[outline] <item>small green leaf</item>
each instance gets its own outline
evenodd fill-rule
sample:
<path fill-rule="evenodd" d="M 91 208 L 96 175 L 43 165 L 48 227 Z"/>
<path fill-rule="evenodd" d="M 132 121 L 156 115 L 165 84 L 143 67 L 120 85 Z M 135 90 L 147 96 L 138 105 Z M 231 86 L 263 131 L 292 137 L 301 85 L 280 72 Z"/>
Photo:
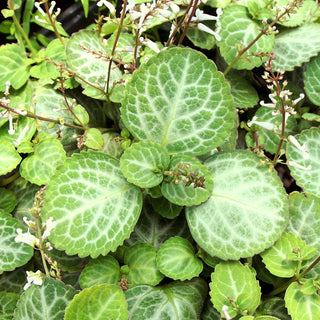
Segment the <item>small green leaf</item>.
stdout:
<path fill-rule="evenodd" d="M 164 170 L 168 167 L 171 158 L 165 148 L 157 144 L 150 142 L 138 142 L 140 143 L 135 143 L 125 150 L 120 160 L 120 167 L 124 175 L 128 181 L 142 188 L 151 188 L 162 183 Z"/>
<path fill-rule="evenodd" d="M 306 243 L 298 237 L 295 236 L 291 233 L 283 233 L 280 239 L 270 248 L 261 253 L 262 258 L 264 263 L 269 271 L 273 274 L 280 277 L 286 277 L 288 278 L 294 276 L 298 270 L 300 258 L 295 254 L 291 255 L 296 247 L 298 249 L 303 249 L 306 245 Z"/>
<path fill-rule="evenodd" d="M 9 80 L 14 89 L 18 89 L 22 87 L 26 83 L 29 78 L 29 74 L 30 66 L 26 65 L 27 57 L 26 52 L 20 45 L 16 44 L 8 44 L 0 46 L 0 91 L 4 91 L 6 86 L 6 82 Z"/>
<path fill-rule="evenodd" d="M 252 152 L 241 150 L 226 152 L 221 152 L 206 160 L 204 164 L 212 174 L 214 185 L 210 198 L 200 206 L 186 207 L 186 214 L 189 227 L 195 241 L 206 251 L 211 255 L 224 259 L 237 259 L 254 255 L 271 246 L 281 235 L 288 222 L 288 205 L 286 193 L 280 180 L 275 171 L 270 169 L 268 165 L 261 166 L 260 159 Z"/>
<path fill-rule="evenodd" d="M 222 262 L 216 266 L 215 271 L 212 273 L 210 287 L 210 295 L 214 306 L 218 311 L 222 312 L 222 308 L 225 304 L 229 308 L 228 312 L 230 316 L 234 316 L 238 313 L 237 308 L 232 307 L 231 300 L 236 303 L 240 295 L 246 299 L 245 304 L 246 308 L 239 311 L 246 311 L 250 313 L 253 313 L 259 304 L 260 300 L 261 292 L 259 284 L 250 268 L 241 264 L 240 262 L 236 261 L 234 262 Z M 240 297 L 240 301 L 243 302 L 243 299 Z"/>
<path fill-rule="evenodd" d="M 169 201 L 165 198 L 164 197 L 154 198 L 150 197 L 149 200 L 154 210 L 158 213 L 165 218 L 170 219 L 172 219 L 178 216 L 183 208 L 182 206 L 175 205 L 175 204 Z"/>
<path fill-rule="evenodd" d="M 19 154 L 16 150 L 12 143 L 7 142 L 0 139 L 0 146 L 1 144 L 0 153 L 0 175 L 4 175 L 10 172 L 17 167 L 21 160 L 22 159 Z"/>
<path fill-rule="evenodd" d="M 290 71 L 294 69 L 294 67 L 301 66 L 303 62 L 309 61 L 311 57 L 316 56 L 320 50 L 320 39 L 318 35 L 320 31 L 320 25 L 316 23 L 306 23 L 300 27 L 286 30 L 280 33 L 276 38 L 274 47 L 273 52 L 276 58 L 273 62 L 274 69 L 280 68 L 283 70 Z"/>
<path fill-rule="evenodd" d="M 89 0 L 81 0 L 82 5 L 84 10 L 84 13 L 86 18 L 88 17 L 89 7 Z"/>
<path fill-rule="evenodd" d="M 13 211 L 17 204 L 17 200 L 15 194 L 11 191 L 7 189 L 3 188 L 0 188 L 0 210 L 2 210 L 9 213 Z"/>
<path fill-rule="evenodd" d="M 300 289 L 303 294 L 307 295 L 311 295 L 317 292 L 318 289 L 316 284 L 314 280 L 312 279 L 308 279 L 308 280 L 304 282 Z"/>
<path fill-rule="evenodd" d="M 95 285 L 106 284 L 104 283 L 117 285 L 119 280 L 121 279 L 120 267 L 118 262 L 115 258 L 110 255 L 104 256 L 106 257 L 100 256 L 99 258 L 91 260 L 85 267 L 81 273 L 79 280 L 82 289 L 86 288 L 91 287 Z"/>
<path fill-rule="evenodd" d="M 286 307 L 293 320 L 304 320 L 317 319 L 320 313 L 320 296 L 316 293 L 305 295 L 301 290 L 301 286 L 297 282 L 293 282 L 287 289 L 285 295 L 285 299 Z"/>
<path fill-rule="evenodd" d="M 33 284 L 22 294 L 17 304 L 17 307 L 14 314 L 14 320 L 39 320 L 48 319 L 63 320 L 66 307 L 73 298 L 75 294 L 74 289 L 70 286 L 65 286 L 62 282 L 49 278 L 45 278 L 44 282 L 41 286 Z"/>
<path fill-rule="evenodd" d="M 237 4 L 233 4 L 226 7 L 223 11 L 223 13 L 220 19 L 221 25 L 221 29 L 220 33 L 221 39 L 218 43 L 222 55 L 228 64 L 229 64 L 235 59 L 238 54 L 237 47 L 241 48 L 247 46 L 259 35 L 261 30 L 263 27 L 262 23 L 252 20 L 246 7 Z M 274 44 L 274 35 L 262 35 L 259 40 L 255 42 L 245 54 L 250 56 L 242 57 L 231 66 L 236 69 L 251 69 L 259 66 L 267 59 L 255 56 L 251 56 L 250 53 L 265 52 L 271 52 Z"/>
<path fill-rule="evenodd" d="M 17 233 L 17 229 L 21 227 L 18 221 L 11 216 L 11 215 L 0 210 L 0 275 L 5 271 L 10 271 L 28 262 L 33 254 L 33 249 L 30 245 L 20 242 L 15 242 L 15 238 L 18 234 Z"/>
<path fill-rule="evenodd" d="M 233 97 L 234 101 L 234 106 L 238 109 L 246 109 L 254 107 L 257 103 L 259 99 L 258 95 L 256 91 L 252 85 L 242 77 L 241 77 L 234 73 L 228 73 L 226 77 L 230 84 L 231 88 L 231 93 Z"/>
<path fill-rule="evenodd" d="M 89 122 L 89 116 L 86 110 L 82 106 L 78 104 L 73 109 L 73 113 L 74 111 L 75 117 L 74 122 L 79 125 L 86 126 Z"/>
<path fill-rule="evenodd" d="M 138 219 L 141 210 L 142 202 L 141 190 L 127 182 L 123 176 L 117 159 L 113 158 L 102 152 L 91 151 L 75 154 L 66 161 L 49 183 L 42 212 L 42 216 L 45 221 L 52 216 L 57 225 L 51 232 L 49 238 L 58 250 L 66 250 L 68 255 L 77 254 L 82 257 L 89 255 L 94 258 L 101 254 L 105 255 L 110 251 L 115 250 L 131 233 Z"/>
<path fill-rule="evenodd" d="M 127 320 L 128 316 L 127 305 L 123 291 L 117 286 L 110 284 L 103 284 L 90 287 L 83 290 L 78 294 L 74 298 L 66 309 L 64 320 L 72 320 L 76 319 L 87 320 L 104 320 L 108 319 L 121 320 Z"/>
<path fill-rule="evenodd" d="M 98 150 L 103 148 L 104 144 L 104 142 L 103 137 L 101 131 L 95 128 L 91 128 L 85 131 L 84 139 L 85 143 L 88 148 Z"/>
<path fill-rule="evenodd" d="M 166 276 L 175 280 L 182 280 L 180 281 L 189 280 L 197 276 L 202 272 L 203 266 L 202 262 L 195 256 L 193 247 L 186 239 L 179 237 L 172 237 L 165 242 L 161 247 L 158 252 L 157 257 L 157 262 L 160 272 Z"/>
<path fill-rule="evenodd" d="M 171 202 L 180 206 L 186 206 L 197 205 L 207 200 L 211 193 L 213 186 L 213 181 L 210 173 L 205 166 L 195 159 L 189 156 L 179 155 L 172 157 L 169 167 L 168 175 L 162 184 L 161 189 L 163 196 Z M 197 182 L 191 182 L 190 177 L 194 172 L 197 179 L 204 178 L 204 183 L 197 186 Z M 177 172 L 185 169 L 188 173 L 185 175 L 176 176 L 174 173 L 172 176 L 171 172 Z M 184 166 L 190 166 L 186 170 Z"/>
<path fill-rule="evenodd" d="M 50 135 L 44 133 L 37 136 L 37 140 L 35 144 L 34 150 L 34 154 L 28 157 L 22 161 L 20 168 L 20 173 L 22 177 L 31 182 L 39 185 L 48 184 L 53 175 L 55 174 L 56 168 L 62 165 L 66 158 L 66 154 L 60 142 L 56 139 L 50 137 Z"/>
<path fill-rule="evenodd" d="M 131 284 L 146 284 L 156 286 L 165 276 L 159 272 L 156 261 L 157 251 L 154 247 L 147 243 L 139 243 L 139 242 L 126 249 L 124 257 L 124 262 L 129 268 L 129 272 L 126 276 L 126 279 L 130 281 Z"/>
<path fill-rule="evenodd" d="M 289 167 L 291 174 L 296 180 L 297 185 L 301 186 L 306 192 L 310 192 L 319 197 L 320 195 L 320 186 L 319 182 L 320 178 L 320 158 L 319 154 L 320 146 L 320 128 L 310 128 L 310 129 L 302 131 L 301 134 L 294 136 L 293 142 L 298 141 L 295 144 L 291 143 L 287 143 L 287 150 L 286 154 L 288 161 Z M 290 142 L 290 136 L 289 139 Z"/>
<path fill-rule="evenodd" d="M 173 48 L 163 51 L 149 59 L 147 63 L 142 64 L 139 70 L 134 72 L 132 80 L 127 83 L 121 109 L 121 115 L 124 123 L 133 136 L 142 141 L 150 141 L 160 144 L 171 154 L 181 153 L 192 155 L 200 155 L 220 145 L 229 134 L 233 123 L 235 110 L 233 104 L 229 85 L 213 62 L 197 51 L 185 48 Z"/>
<path fill-rule="evenodd" d="M 125 291 L 125 294 L 128 305 L 129 315 L 128 320 L 158 320 L 162 319 L 173 320 L 181 319 L 186 320 L 190 320 L 199 319 L 202 308 L 207 292 L 207 285 L 203 279 L 199 278 L 195 278 L 188 281 L 174 281 L 169 284 L 155 287 L 144 285 L 138 285 Z"/>

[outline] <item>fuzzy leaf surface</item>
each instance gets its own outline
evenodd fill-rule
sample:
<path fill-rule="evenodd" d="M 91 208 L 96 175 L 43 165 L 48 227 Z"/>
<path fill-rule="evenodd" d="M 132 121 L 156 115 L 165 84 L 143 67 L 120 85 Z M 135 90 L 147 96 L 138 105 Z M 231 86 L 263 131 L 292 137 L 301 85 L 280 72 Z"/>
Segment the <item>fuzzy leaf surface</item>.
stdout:
<path fill-rule="evenodd" d="M 9 213 L 13 211 L 13 210 L 17 204 L 17 199 L 14 193 L 11 191 L 5 188 L 0 188 L 0 210 L 2 210 Z"/>
<path fill-rule="evenodd" d="M 275 69 L 279 68 L 286 71 L 292 71 L 294 67 L 301 66 L 303 62 L 309 61 L 311 57 L 316 56 L 320 50 L 320 37 L 318 37 L 320 30 L 320 25 L 316 23 L 307 23 L 297 28 L 289 29 L 282 32 L 276 36 L 273 52 L 276 58 L 273 62 L 273 65 Z"/>
<path fill-rule="evenodd" d="M 21 157 L 17 151 L 12 143 L 6 141 L 0 140 L 1 147 L 0 150 L 0 175 L 2 175 L 6 174 L 10 172 L 17 167 L 21 160 Z"/>
<path fill-rule="evenodd" d="M 287 150 L 286 155 L 289 162 L 289 167 L 291 174 L 296 180 L 297 184 L 302 187 L 304 191 L 312 193 L 320 198 L 320 187 L 319 183 L 320 179 L 320 128 L 311 128 L 303 131 L 299 134 L 293 137 L 298 141 L 298 147 L 292 143 L 287 143 Z"/>
<path fill-rule="evenodd" d="M 129 289 L 125 293 L 126 299 L 128 304 L 129 314 L 128 320 L 157 320 L 161 319 L 174 320 L 179 319 L 190 320 L 199 319 L 200 314 L 204 300 L 207 294 L 207 286 L 204 280 L 200 278 L 195 278 L 191 280 L 182 282 L 180 281 L 175 281 L 169 284 L 163 286 L 153 287 L 145 285 L 139 285 Z"/>
<path fill-rule="evenodd" d="M 107 319 L 120 320 L 127 320 L 128 316 L 127 305 L 124 294 L 120 287 L 110 284 L 103 284 L 101 285 L 97 285 L 83 290 L 73 298 L 66 311 L 64 320 L 103 320 Z"/>
<path fill-rule="evenodd" d="M 131 234 L 141 212 L 142 200 L 141 191 L 126 181 L 120 170 L 119 161 L 101 152 L 90 151 L 77 154 L 66 160 L 63 166 L 52 179 L 47 190 L 42 215 L 45 220 L 52 216 L 57 225 L 51 232 L 50 241 L 60 250 L 66 250 L 68 255 L 77 254 L 82 257 L 89 255 L 94 258 L 100 254 L 104 255 L 118 246 Z"/>
<path fill-rule="evenodd" d="M 132 79 L 126 86 L 125 97 L 122 103 L 121 112 L 122 118 L 127 128 L 138 140 L 155 142 L 164 147 L 170 154 L 181 153 L 192 155 L 202 154 L 222 144 L 233 124 L 234 110 L 229 85 L 221 73 L 217 71 L 215 64 L 200 53 L 186 48 L 173 48 L 163 51 L 151 58 L 134 73 Z"/>
<path fill-rule="evenodd" d="M 16 304 L 19 298 L 19 295 L 14 293 L 2 291 L 1 293 L 0 291 L 0 319 L 3 320 L 12 320 L 13 318 L 13 314 L 16 307 Z"/>
<path fill-rule="evenodd" d="M 214 181 L 214 187 L 210 198 L 204 203 L 199 206 L 190 207 L 186 208 L 188 225 L 195 241 L 206 251 L 211 255 L 224 259 L 237 259 L 254 255 L 271 246 L 281 235 L 288 221 L 288 204 L 285 191 L 280 180 L 275 171 L 269 171 L 269 166 L 260 166 L 260 159 L 251 152 L 238 150 L 237 151 L 225 152 L 217 154 L 205 161 L 204 164 L 211 173 Z"/>

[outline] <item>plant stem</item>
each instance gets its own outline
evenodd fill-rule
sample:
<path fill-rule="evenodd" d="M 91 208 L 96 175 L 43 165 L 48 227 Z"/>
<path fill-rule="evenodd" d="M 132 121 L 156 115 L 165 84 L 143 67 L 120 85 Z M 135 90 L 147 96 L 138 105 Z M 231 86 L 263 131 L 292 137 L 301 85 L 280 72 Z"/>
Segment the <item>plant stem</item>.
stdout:
<path fill-rule="evenodd" d="M 112 49 L 109 62 L 107 77 L 106 84 L 106 93 L 108 97 L 109 95 L 109 84 L 111 73 L 112 62 L 113 58 L 119 39 L 122 29 L 124 19 L 126 14 L 127 0 L 124 0 L 123 2 L 123 6 L 121 14 L 120 21 L 116 36 Z"/>
<path fill-rule="evenodd" d="M 8 5 L 9 3 L 9 9 L 13 11 L 13 16 L 12 16 L 14 23 L 20 32 L 27 44 L 27 45 L 31 52 L 33 56 L 35 56 L 37 55 L 37 51 L 32 45 L 27 35 L 22 27 L 19 22 L 14 12 L 14 2 L 13 0 L 9 0 Z"/>
<path fill-rule="evenodd" d="M 59 124 L 61 124 L 59 120 L 44 117 L 36 115 L 29 113 L 28 113 L 24 116 L 31 118 L 43 121 L 51 122 Z M 83 130 L 88 130 L 89 128 L 90 127 L 83 126 L 83 127 L 67 123 L 63 123 L 62 125 L 73 128 Z M 7 106 L 1 102 L 0 103 L 0 107 L 1 107 L 7 110 L 16 114 L 21 115 L 21 114 L 14 109 L 8 106 Z"/>
<path fill-rule="evenodd" d="M 36 220 L 37 236 L 39 240 L 39 250 L 40 252 L 43 265 L 46 275 L 46 276 L 50 277 L 50 273 L 48 268 L 47 265 L 46 260 L 44 254 L 43 241 L 42 236 L 42 232 L 40 224 L 40 217 L 38 216 L 37 215 Z"/>
<path fill-rule="evenodd" d="M 178 43 L 179 45 L 182 44 L 183 41 L 185 37 L 189 27 L 191 20 L 194 15 L 198 5 L 199 0 L 195 0 L 193 6 L 191 13 L 188 18 L 188 20 L 186 24 L 182 34 L 180 38 Z"/>
<path fill-rule="evenodd" d="M 53 21 L 52 16 L 49 10 L 48 3 L 48 1 L 46 0 L 44 3 L 45 9 L 49 19 L 51 25 L 57 37 L 64 46 L 66 45 L 63 39 L 57 29 L 55 25 L 55 21 Z"/>

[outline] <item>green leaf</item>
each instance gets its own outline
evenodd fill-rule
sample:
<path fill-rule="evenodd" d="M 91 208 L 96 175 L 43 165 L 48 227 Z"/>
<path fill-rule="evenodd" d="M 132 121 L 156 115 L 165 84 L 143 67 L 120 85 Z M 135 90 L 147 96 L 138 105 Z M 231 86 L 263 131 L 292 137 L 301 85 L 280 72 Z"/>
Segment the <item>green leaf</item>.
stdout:
<path fill-rule="evenodd" d="M 203 176 L 205 180 L 204 181 L 204 186 L 196 186 L 196 183 L 192 183 L 188 185 L 189 178 L 185 176 L 181 176 L 181 179 L 176 178 L 175 176 L 173 177 L 169 174 L 162 184 L 161 189 L 163 196 L 171 202 L 177 205 L 186 206 L 197 205 L 207 200 L 211 193 L 213 186 L 213 181 L 210 173 L 205 166 L 195 159 L 189 156 L 181 155 L 177 155 L 172 157 L 169 168 L 167 172 L 183 170 L 183 166 L 190 165 L 190 168 L 186 169 L 188 173 L 193 173 L 198 171 L 197 177 L 199 178 Z"/>
<path fill-rule="evenodd" d="M 180 236 L 189 240 L 192 240 L 186 221 L 184 214 L 181 214 L 177 217 L 173 219 L 166 219 L 156 213 L 152 207 L 148 202 L 145 202 L 143 206 L 141 215 L 135 227 L 133 232 L 128 240 L 125 242 L 130 245 L 139 241 L 145 242 L 150 244 L 157 249 L 169 238 L 175 236 Z"/>
<path fill-rule="evenodd" d="M 63 320 L 65 311 L 66 308 L 75 295 L 74 289 L 70 286 L 65 286 L 62 282 L 49 278 L 45 278 L 43 285 L 40 286 L 32 284 L 21 296 L 14 314 L 14 320 L 39 320 L 48 319 Z"/>
<path fill-rule="evenodd" d="M 11 191 L 7 189 L 3 188 L 0 188 L 0 210 L 2 210 L 9 213 L 13 211 L 17 204 L 17 200 L 15 194 Z"/>
<path fill-rule="evenodd" d="M 301 287 L 301 292 L 306 295 L 310 295 L 316 293 L 318 289 L 316 284 L 314 280 L 312 279 L 308 279 L 306 282 L 305 281 Z"/>
<path fill-rule="evenodd" d="M 103 147 L 104 142 L 103 137 L 100 130 L 95 128 L 91 128 L 85 131 L 84 140 L 86 146 L 89 148 L 97 150 L 102 149 Z"/>
<path fill-rule="evenodd" d="M 237 46 L 241 49 L 247 46 L 259 35 L 261 30 L 263 27 L 262 23 L 252 20 L 246 7 L 237 4 L 233 4 L 226 7 L 223 11 L 223 13 L 220 19 L 221 25 L 221 30 L 220 32 L 221 40 L 217 43 L 220 49 L 222 55 L 228 64 L 229 64 L 235 59 L 238 54 Z M 250 56 L 251 53 L 264 52 L 271 52 L 274 44 L 274 35 L 265 36 L 264 34 L 259 40 L 255 42 L 245 54 L 245 55 L 234 63 L 232 67 L 236 69 L 251 69 L 259 66 L 267 59 L 265 58 Z"/>
<path fill-rule="evenodd" d="M 292 143 L 287 143 L 287 150 L 286 154 L 288 161 L 289 167 L 291 174 L 296 180 L 297 185 L 301 186 L 304 190 L 304 191 L 312 193 L 320 197 L 320 186 L 319 182 L 320 178 L 320 158 L 319 154 L 320 144 L 320 128 L 312 128 L 303 131 L 299 134 L 294 136 L 298 143 L 297 145 Z M 289 139 L 290 142 L 290 136 Z"/>
<path fill-rule="evenodd" d="M 320 296 L 316 293 L 310 295 L 306 295 L 301 292 L 301 288 L 297 282 L 292 282 L 286 291 L 285 296 L 286 307 L 293 320 L 304 320 L 317 319 L 320 313 Z"/>
<path fill-rule="evenodd" d="M 303 193 L 294 192 L 289 195 L 289 222 L 287 227 L 287 231 L 292 233 L 296 236 L 298 236 L 305 241 L 308 246 L 316 247 L 320 251 L 320 237 L 319 233 L 320 225 L 320 198 L 312 194 L 308 193 L 303 194 Z"/>
<path fill-rule="evenodd" d="M 299 259 L 296 261 L 288 258 L 295 248 L 302 250 L 307 244 L 299 238 L 295 236 L 291 233 L 283 233 L 280 239 L 270 248 L 261 253 L 261 256 L 266 267 L 271 273 L 277 276 L 282 277 L 286 277 L 288 278 L 294 276 L 298 270 L 299 266 Z"/>
<path fill-rule="evenodd" d="M 52 216 L 57 225 L 51 232 L 49 239 L 58 250 L 66 250 L 67 254 L 77 254 L 82 257 L 89 255 L 94 258 L 101 254 L 105 255 L 110 251 L 115 250 L 132 232 L 140 214 L 142 203 L 142 198 L 140 189 L 128 183 L 122 175 L 119 165 L 119 161 L 101 152 L 90 151 L 77 154 L 66 160 L 63 166 L 51 180 L 47 190 L 42 215 L 44 221 Z"/>
<path fill-rule="evenodd" d="M 174 204 L 163 197 L 158 198 L 154 198 L 150 197 L 149 201 L 155 211 L 165 218 L 170 219 L 177 217 L 180 213 L 183 207 Z"/>
<path fill-rule="evenodd" d="M 131 145 L 131 147 L 126 149 L 120 160 L 120 167 L 124 175 L 128 181 L 142 188 L 151 188 L 158 185 L 162 182 L 164 170 L 168 167 L 170 161 L 170 157 L 165 148 L 157 144 L 150 142 L 139 142 Z"/>
<path fill-rule="evenodd" d="M 103 152 L 104 152 L 113 157 L 119 159 L 122 153 L 123 153 L 123 149 L 121 147 L 120 141 L 117 140 L 117 136 L 119 139 L 119 135 L 117 133 L 113 132 L 109 133 L 106 133 L 102 134 L 104 142 L 104 147 L 100 150 Z"/>
<path fill-rule="evenodd" d="M 267 165 L 261 166 L 259 157 L 248 151 L 237 150 L 229 152 L 218 153 L 203 163 L 211 173 L 214 181 L 214 186 L 211 197 L 204 203 L 199 206 L 190 207 L 186 208 L 188 225 L 195 241 L 206 251 L 211 255 L 224 259 L 237 259 L 252 256 L 271 246 L 281 235 L 287 223 L 288 217 L 288 204 L 286 194 L 281 182 L 275 171 L 270 169 Z"/>
<path fill-rule="evenodd" d="M 175 280 L 189 280 L 197 276 L 202 272 L 203 266 L 202 262 L 195 255 L 194 250 L 191 244 L 186 239 L 179 237 L 172 237 L 165 242 L 161 247 L 158 252 L 157 257 L 157 262 L 160 272 L 166 276 Z"/>
<path fill-rule="evenodd" d="M 274 297 L 266 300 L 261 303 L 259 307 L 256 311 L 257 315 L 268 315 L 273 316 L 282 320 L 292 320 L 290 316 L 288 315 L 287 310 L 285 307 L 285 302 L 282 298 L 278 297 Z"/>
<path fill-rule="evenodd" d="M 87 320 L 103 320 L 107 319 L 122 320 L 127 320 L 128 316 L 127 305 L 123 291 L 117 286 L 110 284 L 101 284 L 103 285 L 98 285 L 85 289 L 75 296 L 66 310 L 65 316 L 64 320 L 72 320 L 76 319 Z"/>
<path fill-rule="evenodd" d="M 19 154 L 16 150 L 12 143 L 7 142 L 0 139 L 0 146 L 1 144 L 0 153 L 0 176 L 8 173 L 15 169 L 22 159 Z"/>
<path fill-rule="evenodd" d="M 125 291 L 126 300 L 128 304 L 129 314 L 128 320 L 157 320 L 161 319 L 174 320 L 180 319 L 189 320 L 199 319 L 201 310 L 207 293 L 207 286 L 204 280 L 200 278 L 195 278 L 191 280 L 182 282 L 180 281 L 175 281 L 167 285 L 155 287 L 144 285 L 138 285 Z"/>
<path fill-rule="evenodd" d="M 86 19 L 88 17 L 89 5 L 89 0 L 81 0 L 81 1 L 84 11 Z"/>
<path fill-rule="evenodd" d="M 51 137 L 47 134 L 41 134 L 37 136 L 37 137 L 34 149 L 34 154 L 28 157 L 22 161 L 20 168 L 20 173 L 22 177 L 31 182 L 38 185 L 48 184 L 55 173 L 57 167 L 62 165 L 66 158 L 66 154 L 60 142 L 56 139 Z"/>
<path fill-rule="evenodd" d="M 100 256 L 99 258 L 91 260 L 85 267 L 81 273 L 79 280 L 82 289 L 87 288 L 94 286 L 107 283 L 108 284 L 112 284 L 117 285 L 119 280 L 121 279 L 120 267 L 118 262 L 115 258 L 110 255 L 104 256 L 106 257 Z"/>
<path fill-rule="evenodd" d="M 284 31 L 279 34 L 276 38 L 274 47 L 273 52 L 276 58 L 273 62 L 274 69 L 280 68 L 283 70 L 290 71 L 294 69 L 294 67 L 301 66 L 303 62 L 309 61 L 311 57 L 317 55 L 320 50 L 320 38 L 318 37 L 320 30 L 320 25 L 316 23 L 307 23 L 298 28 L 290 29 Z"/>
<path fill-rule="evenodd" d="M 140 69 L 134 73 L 131 81 L 126 85 L 125 96 L 122 102 L 121 113 L 123 121 L 130 132 L 139 140 L 156 142 L 165 148 L 170 154 L 181 153 L 192 155 L 202 154 L 218 146 L 223 143 L 233 125 L 233 121 L 235 110 L 232 105 L 232 98 L 230 94 L 230 87 L 213 62 L 197 51 L 185 48 L 170 48 L 149 59 L 147 63 L 141 65 Z"/>
<path fill-rule="evenodd" d="M 233 307 L 230 301 L 236 302 L 241 295 L 246 294 L 250 301 L 246 303 L 246 309 L 240 309 L 240 311 L 246 311 L 250 313 L 254 312 L 260 302 L 261 290 L 258 282 L 255 278 L 255 276 L 251 269 L 247 266 L 242 265 L 239 261 L 235 261 L 233 262 L 222 262 L 216 266 L 215 271 L 212 273 L 210 287 L 210 294 L 214 307 L 221 312 L 224 305 L 228 306 L 228 312 L 231 317 L 237 315 L 237 309 Z"/>
<path fill-rule="evenodd" d="M 16 269 L 13 271 L 4 272 L 0 277 L 0 290 L 2 291 L 11 292 L 19 294 L 23 291 L 23 288 L 26 283 L 26 271 L 33 267 L 30 262 L 25 265 Z"/>
<path fill-rule="evenodd" d="M 234 106 L 238 109 L 246 109 L 254 107 L 257 103 L 259 99 L 258 95 L 256 91 L 252 85 L 242 77 L 241 77 L 234 73 L 228 73 L 226 77 L 230 84 L 231 88 L 231 93 L 233 97 L 234 101 Z"/>
<path fill-rule="evenodd" d="M 132 285 L 139 284 L 146 284 L 156 286 L 164 277 L 164 275 L 160 273 L 156 263 L 157 251 L 154 247 L 147 243 L 139 243 L 139 242 L 126 249 L 124 256 L 124 262 L 129 268 L 129 272 L 126 276 L 126 279 L 129 280 Z"/>
<path fill-rule="evenodd" d="M 75 113 L 74 122 L 78 125 L 86 126 L 89 122 L 89 116 L 85 108 L 78 104 L 73 109 L 74 115 Z"/>
<path fill-rule="evenodd" d="M 311 59 L 311 61 L 307 63 L 307 66 L 306 71 L 304 75 L 304 79 L 305 91 L 308 97 L 311 101 L 312 102 L 318 106 L 320 106 L 320 93 L 319 95 L 320 89 L 320 55 L 318 54 L 319 55 Z"/>
<path fill-rule="evenodd" d="M 201 30 L 196 26 L 194 26 L 194 27 L 190 25 L 189 27 L 186 35 L 193 44 L 197 47 L 198 47 L 202 49 L 211 50 L 215 47 L 216 43 L 216 38 L 212 35 L 206 32 Z M 204 21 L 203 24 L 213 30 L 215 30 L 215 26 L 216 26 L 215 22 L 211 21 Z"/>
<path fill-rule="evenodd" d="M 33 254 L 33 249 L 30 245 L 20 242 L 15 242 L 15 238 L 17 235 L 17 229 L 21 228 L 17 220 L 12 217 L 11 215 L 0 210 L 0 275 L 5 271 L 9 271 L 13 270 L 18 267 L 23 265 L 29 261 Z"/>
<path fill-rule="evenodd" d="M 12 320 L 13 318 L 13 314 L 16 307 L 16 304 L 19 298 L 19 295 L 14 293 L 6 292 L 0 292 L 0 319 L 3 320 Z"/>
<path fill-rule="evenodd" d="M 9 81 L 14 89 L 18 89 L 22 87 L 26 83 L 29 78 L 29 74 L 30 66 L 26 65 L 27 57 L 25 50 L 20 46 L 16 44 L 8 44 L 0 46 L 0 91 L 4 91 L 6 87 L 6 82 Z"/>
<path fill-rule="evenodd" d="M 219 312 L 214 308 L 212 303 L 210 299 L 208 298 L 207 298 L 201 315 L 201 319 L 204 320 L 219 320 L 221 319 L 220 312 Z"/>
<path fill-rule="evenodd" d="M 66 47 L 67 62 L 72 71 L 76 73 L 79 77 L 75 79 L 81 84 L 84 89 L 83 93 L 93 98 L 105 100 L 106 98 L 106 84 L 107 74 L 109 66 L 109 62 L 99 58 L 99 52 L 106 53 L 106 48 L 102 45 L 102 41 L 97 32 L 89 30 L 81 30 L 78 32 L 73 34 L 69 40 Z M 114 82 L 120 79 L 121 73 L 118 68 L 112 68 L 109 84 L 111 90 Z"/>

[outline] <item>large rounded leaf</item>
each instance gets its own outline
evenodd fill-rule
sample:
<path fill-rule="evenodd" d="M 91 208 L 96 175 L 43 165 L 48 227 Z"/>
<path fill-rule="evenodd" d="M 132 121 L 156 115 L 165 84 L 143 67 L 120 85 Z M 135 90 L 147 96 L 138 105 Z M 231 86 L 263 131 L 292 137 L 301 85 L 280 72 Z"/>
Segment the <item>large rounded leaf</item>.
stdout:
<path fill-rule="evenodd" d="M 269 171 L 269 166 L 261 166 L 259 157 L 248 151 L 239 151 L 241 150 L 216 154 L 204 163 L 212 174 L 214 185 L 211 197 L 204 204 L 187 208 L 187 218 L 190 230 L 197 243 L 211 255 L 226 259 L 238 259 L 242 257 L 248 257 L 260 252 L 269 247 L 280 237 L 287 223 L 288 217 L 288 203 L 285 191 L 279 178 L 274 170 Z"/>
<path fill-rule="evenodd" d="M 233 123 L 235 110 L 233 104 L 229 85 L 221 73 L 217 71 L 215 64 L 200 53 L 190 49 L 182 48 L 173 48 L 161 52 L 142 65 L 140 69 L 134 73 L 132 80 L 127 85 L 121 113 L 124 122 L 127 127 L 136 138 L 143 141 L 153 141 L 165 147 L 169 153 L 181 153 L 193 155 L 202 154 L 220 145 L 229 134 Z"/>
<path fill-rule="evenodd" d="M 75 154 L 67 160 L 61 169 L 49 184 L 46 194 L 42 215 L 45 221 L 51 217 L 57 223 L 56 227 L 52 230 L 49 238 L 59 250 L 66 250 L 67 254 L 77 254 L 81 256 L 90 255 L 95 258 L 100 254 L 104 255 L 118 247 L 132 232 L 140 214 L 142 203 L 142 198 L 140 189 L 128 183 L 123 176 L 119 166 L 119 161 L 103 153 L 91 151 Z"/>

